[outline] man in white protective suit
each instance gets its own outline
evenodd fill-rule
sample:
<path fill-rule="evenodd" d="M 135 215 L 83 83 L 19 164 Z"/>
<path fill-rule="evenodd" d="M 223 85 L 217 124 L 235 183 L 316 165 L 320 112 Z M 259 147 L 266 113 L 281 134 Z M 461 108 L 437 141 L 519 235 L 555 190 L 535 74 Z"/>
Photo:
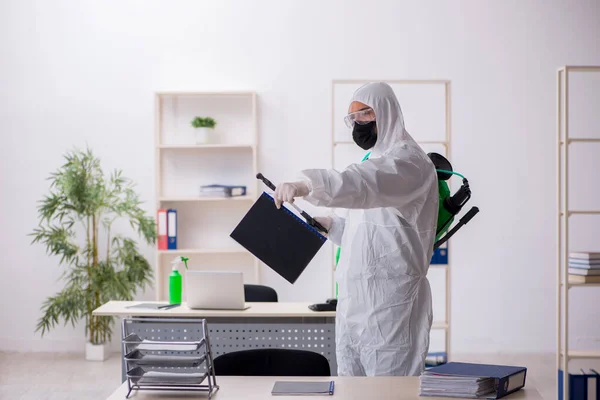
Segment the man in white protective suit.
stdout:
<path fill-rule="evenodd" d="M 430 285 L 426 277 L 432 255 L 438 214 L 438 194 L 437 177 L 433 163 L 405 129 L 401 107 L 391 87 L 384 83 L 370 83 L 359 88 L 354 94 L 345 122 L 352 130 L 353 139 L 361 148 L 372 151 L 369 160 L 351 165 L 341 172 L 331 169 L 311 169 L 302 171 L 303 179 L 278 185 L 274 197 L 278 208 L 284 202 L 293 202 L 295 197 L 302 197 L 313 205 L 326 207 L 348 209 L 348 214 L 345 219 L 335 215 L 316 218 L 329 232 L 329 239 L 341 248 L 341 254 L 335 276 L 339 286 L 336 316 L 336 352 L 339 376 L 398 376 L 421 375 L 429 346 L 429 338 L 432 321 L 432 302 Z"/>

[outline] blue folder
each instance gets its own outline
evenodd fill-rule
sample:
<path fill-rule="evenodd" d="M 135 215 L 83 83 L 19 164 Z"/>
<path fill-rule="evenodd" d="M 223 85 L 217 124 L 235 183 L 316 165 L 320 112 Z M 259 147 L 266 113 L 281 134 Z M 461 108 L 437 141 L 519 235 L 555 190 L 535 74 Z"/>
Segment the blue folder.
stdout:
<path fill-rule="evenodd" d="M 600 375 L 595 370 L 591 370 L 590 373 L 585 373 L 585 371 L 581 374 L 577 374 L 569 373 L 569 389 L 568 400 L 586 400 L 591 398 L 596 399 L 600 398 Z M 558 376 L 558 399 L 563 400 L 563 371 L 559 369 Z"/>
<path fill-rule="evenodd" d="M 174 209 L 170 209 L 167 211 L 168 219 L 167 227 L 168 235 L 168 250 L 177 250 L 177 233 L 178 229 L 177 224 L 177 211 Z"/>
<path fill-rule="evenodd" d="M 485 398 L 498 399 L 508 395 L 519 390 L 525 386 L 526 375 L 527 371 L 525 367 L 493 365 L 453 362 L 425 370 L 429 374 L 436 374 L 454 376 L 481 377 L 482 378 L 496 378 L 496 391 L 491 395 L 485 396 Z"/>

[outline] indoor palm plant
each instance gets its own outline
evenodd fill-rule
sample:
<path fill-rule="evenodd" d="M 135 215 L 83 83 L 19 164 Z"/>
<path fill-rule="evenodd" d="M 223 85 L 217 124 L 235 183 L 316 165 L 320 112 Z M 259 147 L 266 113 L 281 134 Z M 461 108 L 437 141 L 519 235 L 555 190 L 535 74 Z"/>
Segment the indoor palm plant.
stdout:
<path fill-rule="evenodd" d="M 46 300 L 42 307 L 42 316 L 38 322 L 36 331 L 41 331 L 42 336 L 61 320 L 74 326 L 81 319 L 85 319 L 86 345 L 86 358 L 104 360 L 107 356 L 107 345 L 111 338 L 113 318 L 93 316 L 92 311 L 109 300 L 132 300 L 138 289 L 142 289 L 152 280 L 152 268 L 137 248 L 136 241 L 124 235 L 111 233 L 112 224 L 120 219 L 128 221 L 133 230 L 148 244 L 154 243 L 156 238 L 155 220 L 145 213 L 131 181 L 123 176 L 121 170 L 116 170 L 108 177 L 104 175 L 98 158 L 89 149 L 85 151 L 77 150 L 66 153 L 66 161 L 50 178 L 50 193 L 41 200 L 38 208 L 39 227 L 32 232 L 33 243 L 39 242 L 45 245 L 47 253 L 59 257 L 64 270 L 62 278 L 65 282 L 65 288 Z"/>

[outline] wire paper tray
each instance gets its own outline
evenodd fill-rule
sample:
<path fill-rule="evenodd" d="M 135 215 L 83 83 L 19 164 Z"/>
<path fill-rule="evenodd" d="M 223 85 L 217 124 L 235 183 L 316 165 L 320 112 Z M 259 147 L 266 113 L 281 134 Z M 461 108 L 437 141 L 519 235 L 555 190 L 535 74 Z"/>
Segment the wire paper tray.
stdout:
<path fill-rule="evenodd" d="M 166 386 L 191 387 L 200 386 L 206 378 L 209 373 L 205 371 L 193 370 L 186 372 L 147 371 L 140 367 L 137 367 L 127 372 L 128 377 L 134 385 L 142 387 L 143 386 Z"/>
<path fill-rule="evenodd" d="M 127 368 L 126 377 L 128 388 L 127 399 L 133 391 L 145 390 L 156 391 L 186 391 L 203 392 L 208 394 L 208 400 L 219 388 L 215 376 L 206 320 L 202 319 L 179 319 L 123 318 L 122 323 L 122 347 L 124 364 Z M 181 335 L 179 331 L 176 333 L 171 329 L 173 341 L 167 340 L 166 330 L 164 335 L 160 332 L 162 328 L 157 331 L 158 337 L 143 327 L 147 323 L 170 326 L 174 323 L 179 324 L 187 324 L 186 329 L 197 331 L 199 335 L 188 340 L 188 334 Z"/>
<path fill-rule="evenodd" d="M 205 344 L 205 339 L 198 341 L 193 341 L 179 342 L 175 341 L 171 342 L 163 341 L 157 341 L 142 339 L 136 334 L 132 333 L 126 337 L 123 341 L 127 346 L 129 350 L 152 351 L 177 351 L 184 352 L 197 351 L 201 345 Z"/>
<path fill-rule="evenodd" d="M 205 354 L 191 356 L 143 354 L 145 352 L 136 349 L 126 355 L 124 359 L 133 366 L 148 366 L 160 368 L 165 367 L 197 368 L 201 366 L 207 358 Z"/>

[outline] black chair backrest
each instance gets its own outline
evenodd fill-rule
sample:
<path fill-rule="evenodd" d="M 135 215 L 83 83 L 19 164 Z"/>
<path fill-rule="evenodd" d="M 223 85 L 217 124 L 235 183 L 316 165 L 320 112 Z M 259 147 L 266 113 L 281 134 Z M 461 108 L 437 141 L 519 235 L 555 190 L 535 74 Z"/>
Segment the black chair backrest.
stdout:
<path fill-rule="evenodd" d="M 267 286 L 259 285 L 245 284 L 244 286 L 245 302 L 278 302 L 278 298 L 277 293 L 273 288 Z"/>
<path fill-rule="evenodd" d="M 236 351 L 221 355 L 214 359 L 215 375 L 246 376 L 331 376 L 330 368 L 328 360 L 322 355 L 311 351 L 287 349 L 253 349 L 249 350 Z"/>

